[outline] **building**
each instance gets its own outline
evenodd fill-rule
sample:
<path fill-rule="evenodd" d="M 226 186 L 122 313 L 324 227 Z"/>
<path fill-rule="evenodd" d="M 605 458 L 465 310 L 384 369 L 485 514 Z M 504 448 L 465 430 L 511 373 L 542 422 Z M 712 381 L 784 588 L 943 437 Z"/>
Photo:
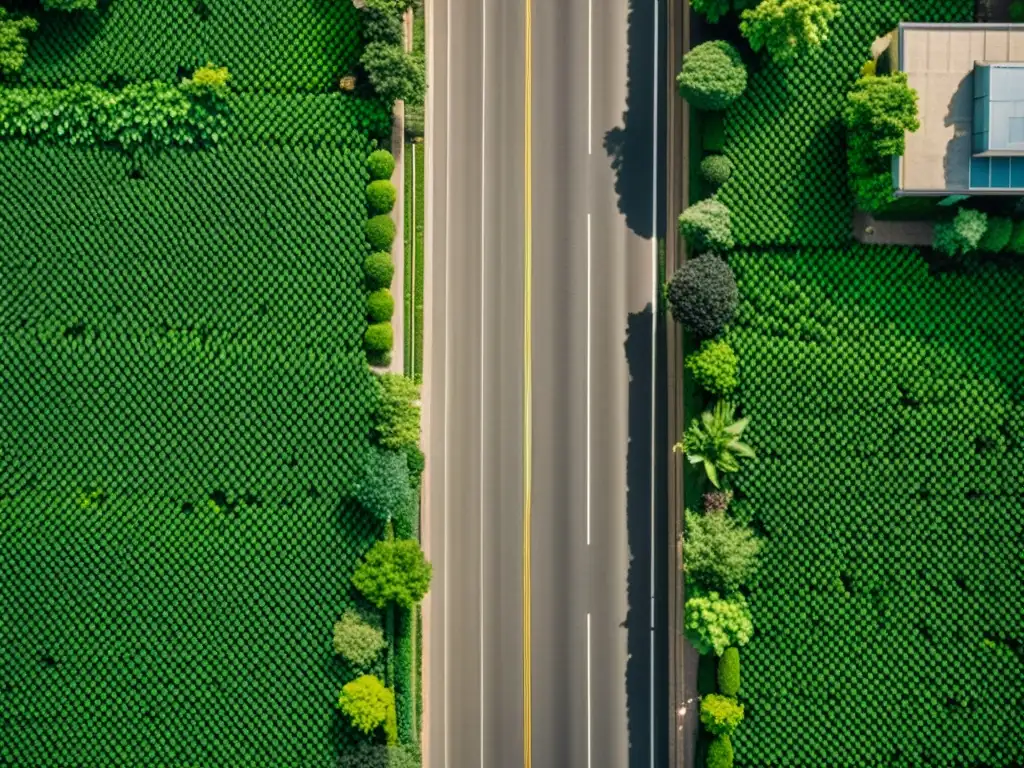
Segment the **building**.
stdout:
<path fill-rule="evenodd" d="M 1024 195 L 1024 24 L 947 24 L 901 23 L 894 33 L 888 54 L 893 67 L 907 74 L 909 84 L 918 94 L 920 130 L 906 135 L 904 156 L 894 159 L 893 172 L 896 196 L 1002 195 Z"/>

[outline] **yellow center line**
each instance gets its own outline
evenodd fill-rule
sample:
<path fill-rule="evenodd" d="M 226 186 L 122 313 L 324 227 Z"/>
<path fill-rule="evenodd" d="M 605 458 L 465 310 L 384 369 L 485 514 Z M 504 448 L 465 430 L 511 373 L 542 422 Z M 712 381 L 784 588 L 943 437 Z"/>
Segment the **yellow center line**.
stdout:
<path fill-rule="evenodd" d="M 532 156 L 531 138 L 532 48 L 532 35 L 531 0 L 526 0 L 525 35 L 525 195 L 524 300 L 524 444 L 523 448 L 524 474 L 523 559 L 523 608 L 524 766 L 528 768 L 532 767 L 531 661 L 531 574 L 530 551 L 532 471 L 531 464 L 532 418 L 532 353 L 531 312 L 532 238 L 531 160 Z"/>

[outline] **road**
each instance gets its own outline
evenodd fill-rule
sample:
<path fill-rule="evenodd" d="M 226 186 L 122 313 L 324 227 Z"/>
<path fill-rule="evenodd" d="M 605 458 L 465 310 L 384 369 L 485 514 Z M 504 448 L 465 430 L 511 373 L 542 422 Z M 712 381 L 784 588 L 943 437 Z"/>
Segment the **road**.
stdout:
<path fill-rule="evenodd" d="M 656 134 L 657 5 L 656 0 L 561 0 L 557 3 L 521 0 L 428 0 L 427 249 L 424 415 L 428 462 L 424 504 L 424 542 L 436 574 L 425 608 L 426 763 L 431 767 L 664 766 L 668 717 L 662 545 L 651 546 L 655 531 L 663 531 L 664 500 L 658 489 L 668 441 L 652 427 L 665 417 L 655 368 L 657 253 L 652 234 L 662 228 L 654 213 L 663 209 L 656 170 L 664 137 Z"/>

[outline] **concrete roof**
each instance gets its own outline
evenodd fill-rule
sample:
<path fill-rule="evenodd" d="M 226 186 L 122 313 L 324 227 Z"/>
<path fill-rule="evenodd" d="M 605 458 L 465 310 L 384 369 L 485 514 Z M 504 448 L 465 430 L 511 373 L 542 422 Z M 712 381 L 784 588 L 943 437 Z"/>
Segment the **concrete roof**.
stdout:
<path fill-rule="evenodd" d="M 1024 62 L 1024 24 L 930 24 L 900 23 L 898 33 L 899 69 L 908 74 L 908 84 L 918 92 L 920 129 L 906 135 L 906 149 L 898 167 L 898 189 L 905 191 L 963 193 L 969 188 L 972 112 L 972 74 L 975 62 Z"/>

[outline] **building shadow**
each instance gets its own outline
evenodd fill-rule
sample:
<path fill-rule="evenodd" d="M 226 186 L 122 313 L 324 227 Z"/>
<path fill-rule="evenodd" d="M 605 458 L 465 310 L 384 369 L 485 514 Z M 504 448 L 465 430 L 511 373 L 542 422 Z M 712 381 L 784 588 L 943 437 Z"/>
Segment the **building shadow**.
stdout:
<path fill-rule="evenodd" d="M 666 590 L 667 544 L 664 540 L 667 513 L 666 482 L 668 464 L 667 399 L 667 378 L 665 354 L 657 354 L 657 369 L 652 369 L 652 309 L 650 305 L 643 311 L 628 316 L 625 348 L 630 376 L 628 395 L 627 499 L 626 504 L 627 537 L 630 555 L 627 583 L 628 612 L 626 618 L 628 659 L 626 669 L 627 724 L 629 737 L 629 768 L 648 768 L 652 765 L 666 765 L 668 760 L 668 643 L 670 638 Z M 659 315 L 658 348 L 664 350 L 664 329 Z M 652 559 L 654 596 L 652 613 Z"/>

